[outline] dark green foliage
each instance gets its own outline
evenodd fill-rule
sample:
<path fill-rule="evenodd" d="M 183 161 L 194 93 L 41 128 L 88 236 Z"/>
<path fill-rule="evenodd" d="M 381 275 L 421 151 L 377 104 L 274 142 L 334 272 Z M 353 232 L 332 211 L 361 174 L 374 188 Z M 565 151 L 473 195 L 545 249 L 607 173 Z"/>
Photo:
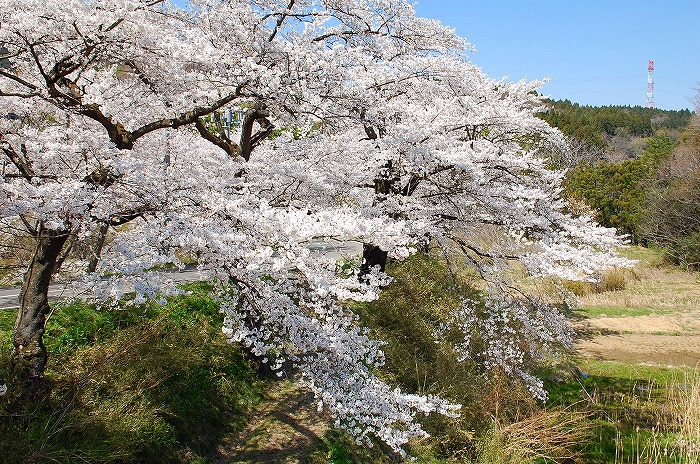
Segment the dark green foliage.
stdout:
<path fill-rule="evenodd" d="M 50 335 L 46 337 L 49 353 L 56 359 L 47 375 L 53 384 L 52 394 L 40 404 L 28 405 L 13 396 L 12 385 L 0 404 L 0 463 L 25 462 L 207 462 L 224 436 L 242 427 L 249 408 L 261 400 L 262 392 L 245 355 L 235 346 L 226 343 L 220 329 L 221 324 L 216 306 L 206 295 L 206 289 L 192 286 L 196 291 L 191 295 L 172 299 L 165 307 L 100 310 L 76 303 L 58 310 L 49 321 Z M 1 330 L 11 332 L 10 311 L 2 311 Z M 10 346 L 10 340 L 2 338 L 3 356 Z M 9 356 L 0 359 L 6 369 Z"/>
<path fill-rule="evenodd" d="M 594 107 L 582 106 L 566 101 L 549 101 L 550 111 L 541 117 L 565 133 L 599 149 L 607 147 L 608 156 L 625 158 L 636 152 L 634 138 L 646 137 L 646 148 L 640 156 L 620 162 L 605 160 L 591 161 L 582 152 L 579 164 L 574 159 L 573 167 L 567 174 L 564 196 L 584 203 L 594 210 L 597 220 L 604 226 L 616 228 L 620 233 L 628 235 L 633 243 L 658 246 L 664 249 L 666 260 L 690 268 L 700 268 L 700 144 L 697 127 L 690 126 L 692 114 L 689 110 L 669 111 L 637 107 Z M 622 135 L 622 146 L 613 144 L 614 136 Z M 665 130 L 674 131 L 673 139 L 667 134 Z"/>
<path fill-rule="evenodd" d="M 665 256 L 670 262 L 693 269 L 700 269 L 700 128 L 692 127 L 685 133 L 680 145 L 671 156 L 666 156 L 659 165 L 655 181 L 648 188 L 648 202 L 645 208 L 641 233 L 647 241 L 664 249 Z"/>
<path fill-rule="evenodd" d="M 672 263 L 695 269 L 700 269 L 700 174 L 690 177 L 677 180 L 656 192 L 656 195 L 650 202 L 646 217 L 648 221 L 645 225 L 644 231 L 649 241 L 663 248 L 665 257 Z"/>
<path fill-rule="evenodd" d="M 305 462 L 309 464 L 363 464 L 367 463 L 380 464 L 388 464 L 399 462 L 398 456 L 394 454 L 391 450 L 379 443 L 370 448 L 357 445 L 352 437 L 344 431 L 333 429 L 327 432 L 323 438 L 323 446 L 318 449 L 309 456 Z"/>
<path fill-rule="evenodd" d="M 640 158 L 616 164 L 602 161 L 595 164 L 582 164 L 568 173 L 565 184 L 566 188 L 565 194 L 571 198 L 582 201 L 596 212 L 596 218 L 603 226 L 616 228 L 621 234 L 628 234 L 635 244 L 640 240 L 639 226 L 647 203 L 647 190 L 653 181 L 660 161 L 671 153 L 676 145 L 665 133 L 648 139 L 646 150 Z"/>
<path fill-rule="evenodd" d="M 595 147 L 602 148 L 605 144 L 605 137 L 623 134 L 627 134 L 636 137 L 651 137 L 658 129 L 682 129 L 690 123 L 691 114 L 690 110 L 663 110 L 651 108 L 622 106 L 605 106 L 601 107 L 583 106 L 566 100 L 553 101 L 548 102 L 549 111 L 540 116 L 551 125 L 560 129 L 564 134 L 582 140 Z"/>
<path fill-rule="evenodd" d="M 616 164 L 603 162 L 592 165 L 582 165 L 570 171 L 566 179 L 566 194 L 571 198 L 582 201 L 596 212 L 596 218 L 603 226 L 616 228 L 620 233 L 630 235 L 635 242 L 637 238 L 637 227 L 640 211 L 644 201 L 644 195 L 640 180 L 649 175 L 648 169 L 639 162 L 635 160 Z"/>
<path fill-rule="evenodd" d="M 657 169 L 660 161 L 667 158 L 673 151 L 677 145 L 666 133 L 661 132 L 656 135 L 646 140 L 647 146 L 641 158 L 642 163 L 646 165 L 650 168 Z"/>

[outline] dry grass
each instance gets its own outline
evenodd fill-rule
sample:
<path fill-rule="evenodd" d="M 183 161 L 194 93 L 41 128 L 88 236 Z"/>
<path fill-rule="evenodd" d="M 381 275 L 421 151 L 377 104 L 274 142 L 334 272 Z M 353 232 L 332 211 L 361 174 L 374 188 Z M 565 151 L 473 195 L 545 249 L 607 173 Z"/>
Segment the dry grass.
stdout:
<path fill-rule="evenodd" d="M 521 420 L 505 425 L 495 421 L 491 432 L 480 441 L 478 464 L 519 464 L 530 463 L 542 460 L 557 462 L 563 462 L 575 459 L 578 455 L 577 449 L 582 441 L 587 439 L 591 431 L 591 423 L 587 421 L 587 417 L 585 413 L 568 409 L 541 410 Z"/>
<path fill-rule="evenodd" d="M 691 312 L 700 309 L 700 274 L 681 270 L 676 268 L 640 267 L 634 269 L 639 278 L 628 282 L 624 290 L 598 293 L 590 293 L 581 296 L 581 306 L 588 307 L 650 308 L 656 312 Z"/>
<path fill-rule="evenodd" d="M 603 273 L 599 280 L 595 282 L 586 282 L 566 281 L 562 283 L 563 287 L 570 292 L 579 297 L 591 295 L 595 295 L 612 292 L 618 292 L 624 290 L 632 283 L 639 280 L 640 278 L 635 269 L 615 268 L 610 269 Z"/>
<path fill-rule="evenodd" d="M 674 383 L 668 392 L 668 403 L 671 405 L 674 417 L 674 421 L 679 433 L 677 445 L 687 462 L 700 462 L 700 370 L 696 369 L 693 371 L 685 374 L 682 382 Z"/>

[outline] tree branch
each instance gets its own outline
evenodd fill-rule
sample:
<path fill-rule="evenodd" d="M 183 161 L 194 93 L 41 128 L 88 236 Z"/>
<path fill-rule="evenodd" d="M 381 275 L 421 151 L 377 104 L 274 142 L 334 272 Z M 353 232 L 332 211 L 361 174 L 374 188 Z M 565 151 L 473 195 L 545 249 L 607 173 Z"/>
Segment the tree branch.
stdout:
<path fill-rule="evenodd" d="M 20 77 L 8 72 L 1 69 L 0 70 L 0 76 L 3 76 L 9 79 L 13 80 L 26 87 L 33 91 L 37 91 L 38 90 L 37 86 L 36 86 L 25 80 L 21 78 Z"/>
<path fill-rule="evenodd" d="M 36 175 L 29 162 L 21 155 L 17 153 L 11 145 L 3 140 L 1 150 L 7 155 L 10 160 L 20 172 L 21 177 L 25 178 L 27 181 L 31 182 L 32 177 L 35 177 Z M 22 150 L 24 155 L 26 153 L 26 149 L 24 145 L 22 145 Z"/>
<path fill-rule="evenodd" d="M 242 128 L 240 148 L 241 146 L 241 155 L 246 162 L 249 161 L 253 149 L 261 143 L 270 133 L 275 127 L 267 118 L 270 114 L 263 108 L 261 104 L 257 103 L 246 112 Z M 262 130 L 254 134 L 252 132 L 253 126 L 256 121 L 261 126 Z"/>
<path fill-rule="evenodd" d="M 268 39 L 268 42 L 272 42 L 279 31 L 280 27 L 288 16 L 288 12 L 292 9 L 295 3 L 295 0 L 290 0 L 285 12 L 280 14 L 275 26 L 271 34 Z"/>
<path fill-rule="evenodd" d="M 238 85 L 233 93 L 219 99 L 207 106 L 202 107 L 196 106 L 189 112 L 183 113 L 179 116 L 174 118 L 167 118 L 152 122 L 141 127 L 131 132 L 127 132 L 127 139 L 130 144 L 129 148 L 133 147 L 133 143 L 139 138 L 153 131 L 165 128 L 176 128 L 194 123 L 201 117 L 208 115 L 226 105 L 241 96 L 242 89 L 248 82 Z"/>
<path fill-rule="evenodd" d="M 195 127 L 203 138 L 224 150 L 228 155 L 234 158 L 241 154 L 241 147 L 227 138 L 216 136 L 209 131 L 200 119 L 195 120 Z"/>

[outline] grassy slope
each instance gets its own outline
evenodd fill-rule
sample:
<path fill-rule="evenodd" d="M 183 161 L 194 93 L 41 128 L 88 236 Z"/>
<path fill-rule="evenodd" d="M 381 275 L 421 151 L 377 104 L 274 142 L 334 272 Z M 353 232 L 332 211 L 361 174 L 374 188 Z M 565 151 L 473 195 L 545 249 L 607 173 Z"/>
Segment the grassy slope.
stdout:
<path fill-rule="evenodd" d="M 171 299 L 165 307 L 127 308 L 104 310 L 78 303 L 58 307 L 50 317 L 45 338 L 50 355 L 47 376 L 54 386 L 51 395 L 38 405 L 22 406 L 10 384 L 8 394 L 0 398 L 0 464 L 43 462 L 130 463 L 134 462 L 213 463 L 332 463 L 391 462 L 385 449 L 366 450 L 359 447 L 345 434 L 329 428 L 330 418 L 316 411 L 312 396 L 289 381 L 267 381 L 259 379 L 247 357 L 239 347 L 227 344 L 221 331 L 222 316 L 209 296 L 206 284 L 189 285 L 190 295 Z M 0 310 L 0 383 L 9 376 L 11 336 L 16 310 Z"/>
<path fill-rule="evenodd" d="M 226 344 L 221 334 L 217 308 L 202 295 L 203 287 L 191 295 L 175 299 L 163 308 L 138 308 L 98 311 L 89 306 L 74 304 L 62 307 L 52 315 L 45 337 L 50 354 L 48 377 L 54 385 L 51 395 L 39 405 L 23 406 L 13 395 L 12 385 L 0 404 L 0 462 L 54 462 L 204 462 L 214 453 L 222 437 L 243 427 L 248 410 L 262 400 L 262 389 L 244 355 L 236 347 Z M 0 314 L 2 353 L 0 368 L 6 372 L 9 366 L 10 335 L 16 311 L 2 310 Z"/>
<path fill-rule="evenodd" d="M 51 397 L 36 407 L 21 407 L 13 400 L 12 389 L 0 401 L 0 462 L 219 462 L 340 463 L 389 462 L 396 459 L 380 447 L 363 450 L 342 433 L 328 427 L 328 417 L 315 413 L 310 396 L 286 381 L 271 383 L 258 380 L 242 351 L 222 340 L 218 310 L 206 296 L 207 286 L 193 286 L 191 295 L 174 299 L 166 306 L 103 311 L 77 304 L 58 309 L 50 318 L 46 339 L 51 354 L 49 376 L 55 386 Z M 456 365 L 445 346 L 433 344 L 426 336 L 457 297 L 449 280 L 442 277 L 437 261 L 415 259 L 392 268 L 397 283 L 376 304 L 362 309 L 364 321 L 390 343 L 386 347 L 390 379 L 406 390 L 443 394 L 466 405 L 460 421 L 432 419 L 425 423 L 434 438 L 412 445 L 419 463 L 471 462 L 488 463 L 523 463 L 534 455 L 521 447 L 535 447 L 551 438 L 556 449 L 557 435 L 573 437 L 571 427 L 588 430 L 588 439 L 573 443 L 582 453 L 575 463 L 687 463 L 700 462 L 691 439 L 700 417 L 700 382 L 697 370 L 582 358 L 576 361 L 581 371 L 577 378 L 553 376 L 548 386 L 552 394 L 545 411 L 540 410 L 512 383 L 503 379 L 487 384 L 473 367 Z M 639 286 L 657 285 L 694 275 L 659 268 L 647 252 L 641 252 L 646 264 L 635 271 L 642 280 L 630 280 L 625 290 L 588 296 L 605 299 L 617 318 L 641 315 L 625 305 L 625 293 L 637 294 Z M 0 310 L 0 376 L 6 377 L 15 311 Z M 589 320 L 604 319 L 594 308 L 585 298 L 581 315 Z M 669 285 L 670 296 L 682 298 L 683 282 Z M 677 309 L 653 309 L 654 314 L 674 314 Z"/>

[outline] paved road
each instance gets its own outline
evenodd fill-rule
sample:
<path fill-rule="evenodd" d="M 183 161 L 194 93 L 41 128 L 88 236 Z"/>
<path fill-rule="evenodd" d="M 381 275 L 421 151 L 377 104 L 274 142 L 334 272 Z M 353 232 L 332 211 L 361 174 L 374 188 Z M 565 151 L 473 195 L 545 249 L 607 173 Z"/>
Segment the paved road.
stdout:
<path fill-rule="evenodd" d="M 312 252 L 317 253 L 340 260 L 350 257 L 356 256 L 362 253 L 362 243 L 353 241 L 344 242 L 333 239 L 315 240 L 309 247 Z M 0 287 L 0 309 L 17 308 L 19 299 L 20 287 Z M 66 285 L 61 283 L 53 283 L 49 291 L 49 301 L 57 301 L 74 296 L 66 289 Z M 194 270 L 186 270 L 182 271 L 172 272 L 172 278 L 177 283 L 198 281 L 200 278 L 198 271 Z"/>

